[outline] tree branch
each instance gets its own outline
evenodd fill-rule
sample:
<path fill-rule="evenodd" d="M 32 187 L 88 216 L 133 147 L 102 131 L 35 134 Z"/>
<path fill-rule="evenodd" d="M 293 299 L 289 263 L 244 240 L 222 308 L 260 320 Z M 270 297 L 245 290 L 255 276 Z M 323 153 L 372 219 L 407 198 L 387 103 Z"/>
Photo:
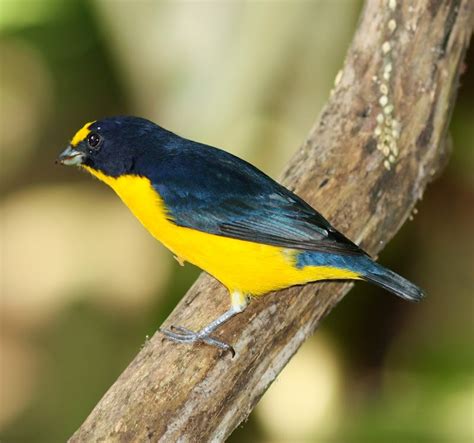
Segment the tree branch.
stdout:
<path fill-rule="evenodd" d="M 446 134 L 473 22 L 473 4 L 471 0 L 422 0 L 414 2 L 367 0 L 343 69 L 338 76 L 329 100 L 307 140 L 294 157 L 283 176 L 283 182 L 319 210 L 340 230 L 372 254 L 377 254 L 406 220 L 430 180 L 440 171 L 448 156 Z M 253 302 L 249 308 L 218 331 L 222 339 L 233 344 L 237 354 L 233 359 L 206 345 L 182 345 L 171 342 L 158 333 L 153 336 L 105 395 L 70 441 L 222 441 L 247 417 L 265 391 L 304 341 L 351 287 L 349 283 L 320 283 L 288 289 Z M 211 277 L 202 274 L 165 323 L 197 329 L 225 311 L 230 303 L 227 292 Z"/>

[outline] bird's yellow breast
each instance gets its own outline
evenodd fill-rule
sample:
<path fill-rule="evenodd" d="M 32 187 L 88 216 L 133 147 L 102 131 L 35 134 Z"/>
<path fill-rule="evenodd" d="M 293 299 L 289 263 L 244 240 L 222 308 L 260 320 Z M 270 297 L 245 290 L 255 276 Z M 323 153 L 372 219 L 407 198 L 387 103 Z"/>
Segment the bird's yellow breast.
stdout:
<path fill-rule="evenodd" d="M 89 167 L 84 166 L 90 173 L 111 187 L 151 234 L 168 248 L 180 259 L 192 263 L 212 275 L 220 281 L 231 291 L 238 291 L 255 296 L 286 287 L 324 279 L 357 278 L 356 273 L 330 267 L 313 267 L 297 268 L 294 261 L 298 251 L 215 235 L 176 225 L 167 210 L 163 200 L 153 187 L 147 178 L 133 175 L 126 175 L 115 178 L 107 176 Z"/>

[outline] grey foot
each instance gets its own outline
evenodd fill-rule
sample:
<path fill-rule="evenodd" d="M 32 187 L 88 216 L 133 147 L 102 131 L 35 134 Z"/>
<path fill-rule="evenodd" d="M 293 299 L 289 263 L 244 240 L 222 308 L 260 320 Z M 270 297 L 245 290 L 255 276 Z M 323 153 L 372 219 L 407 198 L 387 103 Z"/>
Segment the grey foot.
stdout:
<path fill-rule="evenodd" d="M 204 329 L 198 332 L 195 332 L 180 326 L 171 326 L 170 329 L 159 329 L 165 336 L 174 341 L 181 343 L 193 343 L 200 342 L 205 343 L 231 353 L 232 357 L 236 356 L 235 355 L 235 351 L 232 346 L 224 342 L 214 338 L 209 335 L 209 332 Z"/>

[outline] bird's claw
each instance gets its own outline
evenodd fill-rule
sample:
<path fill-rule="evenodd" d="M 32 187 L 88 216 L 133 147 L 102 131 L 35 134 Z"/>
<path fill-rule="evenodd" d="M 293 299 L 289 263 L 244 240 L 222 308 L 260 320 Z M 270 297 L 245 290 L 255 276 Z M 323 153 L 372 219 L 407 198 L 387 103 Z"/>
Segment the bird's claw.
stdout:
<path fill-rule="evenodd" d="M 218 348 L 226 352 L 230 352 L 232 357 L 236 356 L 235 355 L 235 351 L 232 346 L 220 340 L 216 339 L 212 337 L 207 333 L 203 331 L 195 332 L 186 328 L 179 326 L 170 326 L 170 329 L 159 329 L 167 338 L 180 343 L 191 343 L 200 342 L 205 343 Z"/>
<path fill-rule="evenodd" d="M 177 326 L 171 325 L 170 328 L 172 330 L 180 332 L 183 335 L 187 336 L 191 336 L 197 334 L 191 330 L 180 326 Z"/>

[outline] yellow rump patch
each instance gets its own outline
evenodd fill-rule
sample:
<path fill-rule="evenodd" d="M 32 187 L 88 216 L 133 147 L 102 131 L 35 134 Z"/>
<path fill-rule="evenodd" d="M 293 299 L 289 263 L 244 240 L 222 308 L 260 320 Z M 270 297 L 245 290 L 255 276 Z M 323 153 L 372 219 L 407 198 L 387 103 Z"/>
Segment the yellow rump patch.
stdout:
<path fill-rule="evenodd" d="M 95 123 L 95 120 L 85 124 L 79 131 L 77 131 L 71 141 L 71 146 L 75 147 L 76 146 L 86 138 L 91 131 L 89 129 L 92 124 Z"/>

